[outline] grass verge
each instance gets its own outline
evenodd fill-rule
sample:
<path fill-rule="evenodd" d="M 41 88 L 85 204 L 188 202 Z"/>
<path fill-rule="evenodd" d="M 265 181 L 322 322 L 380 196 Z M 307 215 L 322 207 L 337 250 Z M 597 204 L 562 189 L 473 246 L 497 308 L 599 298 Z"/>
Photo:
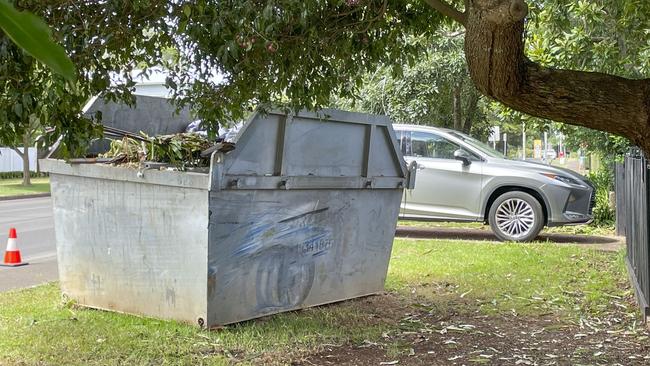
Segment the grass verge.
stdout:
<path fill-rule="evenodd" d="M 31 194 L 46 193 L 50 192 L 50 187 L 49 178 L 31 178 L 32 186 L 22 186 L 22 179 L 0 179 L 0 197 L 14 196 L 18 196 Z"/>
<path fill-rule="evenodd" d="M 441 311 L 451 305 L 458 307 L 458 299 L 463 299 L 466 310 L 473 311 L 477 308 L 486 313 L 515 312 L 519 314 L 536 315 L 551 313 L 565 317 L 577 317 L 587 314 L 596 314 L 608 308 L 612 296 L 622 297 L 628 294 L 623 252 L 613 253 L 582 249 L 576 246 L 547 243 L 520 244 L 511 243 L 449 241 L 398 240 L 391 262 L 387 287 L 398 292 L 415 294 L 439 307 Z"/>
<path fill-rule="evenodd" d="M 316 343 L 357 341 L 378 336 L 382 330 L 382 324 L 370 325 L 365 315 L 357 312 L 356 303 L 352 302 L 309 309 L 304 311 L 287 313 L 234 325 L 218 331 L 203 331 L 195 327 L 172 321 L 165 321 L 103 311 L 80 308 L 61 303 L 58 284 L 53 283 L 31 289 L 1 294 L 0 306 L 3 310 L 0 316 L 0 365 L 3 359 L 10 363 L 69 365 L 166 364 L 183 365 L 225 365 L 233 361 L 245 362 L 254 358 L 258 360 L 267 358 L 274 363 L 308 348 Z"/>
<path fill-rule="evenodd" d="M 0 362 L 26 364 L 112 365 L 125 364 L 223 365 L 234 362 L 262 364 L 287 364 L 326 345 L 357 344 L 382 338 L 382 334 L 400 325 L 394 322 L 412 309 L 425 306 L 432 312 L 443 314 L 447 312 L 512 313 L 531 315 L 555 314 L 559 318 L 574 319 L 606 312 L 613 298 L 622 299 L 629 295 L 622 254 L 598 252 L 573 246 L 549 244 L 502 244 L 498 243 L 431 240 L 396 240 L 386 285 L 395 301 L 382 303 L 382 295 L 268 317 L 209 332 L 176 322 L 148 319 L 127 315 L 80 308 L 61 302 L 58 286 L 54 283 L 30 289 L 0 293 Z"/>

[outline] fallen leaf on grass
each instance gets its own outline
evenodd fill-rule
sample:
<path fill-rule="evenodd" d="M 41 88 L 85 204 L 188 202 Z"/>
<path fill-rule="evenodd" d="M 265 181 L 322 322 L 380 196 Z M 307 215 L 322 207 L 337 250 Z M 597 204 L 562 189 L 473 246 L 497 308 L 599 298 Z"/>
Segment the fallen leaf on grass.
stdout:
<path fill-rule="evenodd" d="M 491 362 L 487 359 L 483 358 L 471 358 L 473 359 L 469 359 L 469 361 L 475 363 L 479 363 L 483 364 Z"/>
<path fill-rule="evenodd" d="M 396 360 L 392 361 L 380 362 L 379 365 L 395 365 L 399 363 L 399 360 Z"/>
<path fill-rule="evenodd" d="M 448 331 L 456 331 L 463 332 L 477 328 L 473 325 L 466 324 L 462 324 L 457 326 L 453 325 L 447 326 L 445 329 Z"/>
<path fill-rule="evenodd" d="M 533 365 L 533 362 L 532 362 L 528 360 L 522 359 L 515 361 L 515 365 L 521 365 L 519 364 L 529 365 Z"/>
<path fill-rule="evenodd" d="M 362 344 L 357 347 L 360 348 L 365 348 L 375 346 L 379 346 L 379 344 L 378 343 L 367 340 L 364 340 Z"/>

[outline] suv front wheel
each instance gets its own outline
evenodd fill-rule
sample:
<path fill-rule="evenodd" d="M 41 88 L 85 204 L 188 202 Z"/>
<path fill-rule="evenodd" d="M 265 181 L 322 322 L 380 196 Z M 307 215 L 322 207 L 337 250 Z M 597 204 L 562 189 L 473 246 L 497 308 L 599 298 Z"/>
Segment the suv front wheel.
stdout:
<path fill-rule="evenodd" d="M 496 199 L 490 208 L 488 219 L 493 232 L 501 241 L 514 241 L 525 242 L 533 240 L 539 233 L 542 229 L 544 225 L 544 219 L 541 204 L 534 197 L 527 193 L 519 191 L 511 191 L 503 194 Z"/>

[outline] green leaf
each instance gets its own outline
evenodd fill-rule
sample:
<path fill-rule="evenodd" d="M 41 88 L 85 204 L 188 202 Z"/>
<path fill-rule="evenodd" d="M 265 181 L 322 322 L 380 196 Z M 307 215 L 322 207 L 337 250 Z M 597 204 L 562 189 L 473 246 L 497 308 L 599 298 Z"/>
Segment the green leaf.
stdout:
<path fill-rule="evenodd" d="M 13 7 L 7 0 L 0 0 L 0 27 L 18 46 L 62 76 L 71 81 L 75 81 L 76 75 L 75 67 L 72 62 L 68 57 L 62 47 L 51 40 L 50 31 L 44 21 L 33 14 L 25 11 L 20 12 Z"/>
<path fill-rule="evenodd" d="M 23 114 L 23 108 L 22 104 L 18 103 L 15 103 L 13 109 L 15 113 L 18 118 L 22 118 Z"/>

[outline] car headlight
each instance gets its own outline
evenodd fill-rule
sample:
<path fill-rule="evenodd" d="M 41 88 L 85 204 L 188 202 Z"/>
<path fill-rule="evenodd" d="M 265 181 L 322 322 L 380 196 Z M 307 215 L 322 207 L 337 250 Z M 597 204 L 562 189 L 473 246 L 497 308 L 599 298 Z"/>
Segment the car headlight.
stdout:
<path fill-rule="evenodd" d="M 576 179 L 561 175 L 550 173 L 539 173 L 549 178 L 554 179 L 567 184 L 578 185 L 582 186 L 583 185 L 580 181 L 576 180 Z"/>

